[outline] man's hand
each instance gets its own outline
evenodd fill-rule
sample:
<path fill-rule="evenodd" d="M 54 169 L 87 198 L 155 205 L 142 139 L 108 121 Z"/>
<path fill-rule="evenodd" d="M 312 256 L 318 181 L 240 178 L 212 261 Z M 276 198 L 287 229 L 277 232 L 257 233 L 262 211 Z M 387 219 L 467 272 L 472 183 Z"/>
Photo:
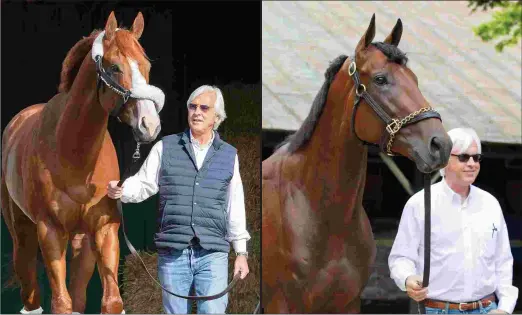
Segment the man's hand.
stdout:
<path fill-rule="evenodd" d="M 422 300 L 426 299 L 428 291 L 428 288 L 422 288 L 422 280 L 421 276 L 417 275 L 413 275 L 406 278 L 406 290 L 409 297 L 418 302 L 422 301 Z"/>
<path fill-rule="evenodd" d="M 489 310 L 488 314 L 508 314 L 507 312 L 499 309 L 494 309 L 490 311 Z"/>
<path fill-rule="evenodd" d="M 239 272 L 241 272 L 240 278 L 243 279 L 246 277 L 249 272 L 249 269 L 246 256 L 240 255 L 236 257 L 234 265 L 234 276 Z"/>
<path fill-rule="evenodd" d="M 123 184 L 122 187 L 117 187 L 118 181 L 110 181 L 107 187 L 108 194 L 107 194 L 109 198 L 114 199 L 118 199 L 122 197 Z"/>

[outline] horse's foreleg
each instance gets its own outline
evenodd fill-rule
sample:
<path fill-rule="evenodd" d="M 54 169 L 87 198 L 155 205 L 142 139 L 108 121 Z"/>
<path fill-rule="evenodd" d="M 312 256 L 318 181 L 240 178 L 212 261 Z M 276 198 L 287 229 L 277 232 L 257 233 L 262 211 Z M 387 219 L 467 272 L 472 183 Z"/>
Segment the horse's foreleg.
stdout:
<path fill-rule="evenodd" d="M 72 271 L 70 274 L 70 284 L 69 288 L 71 293 L 72 301 L 72 308 L 73 312 L 84 313 L 86 304 L 86 290 L 93 273 L 96 261 L 96 256 L 94 252 L 94 247 L 90 245 L 92 241 L 88 234 L 79 234 L 74 234 L 71 238 L 72 258 L 70 264 L 70 270 Z"/>
<path fill-rule="evenodd" d="M 43 220 L 39 218 L 37 222 L 38 238 L 47 273 L 50 286 L 52 291 L 51 313 L 71 313 L 72 309 L 72 302 L 66 286 L 66 251 L 68 238 L 68 234 L 60 227 L 56 226 L 49 218 Z"/>
<path fill-rule="evenodd" d="M 97 254 L 98 271 L 99 271 L 103 287 L 103 292 L 101 312 L 103 313 L 120 314 L 123 310 L 123 304 L 118 286 L 119 245 L 118 235 L 119 223 L 108 223 L 96 232 L 95 239 L 96 248 L 98 255 Z"/>
<path fill-rule="evenodd" d="M 264 307 L 264 313 L 271 314 L 286 314 L 290 313 L 291 310 L 288 304 L 285 296 L 282 291 L 282 288 L 277 288 L 275 293 L 269 301 L 265 302 L 266 303 Z"/>
<path fill-rule="evenodd" d="M 4 182 L 2 180 L 2 211 L 6 225 L 13 239 L 13 259 L 14 269 L 21 286 L 21 291 L 20 293 L 22 302 L 26 311 L 30 311 L 37 310 L 40 306 L 40 293 L 37 278 L 37 262 L 38 240 L 36 230 L 36 226 L 21 210 L 13 201 L 9 196 Z"/>

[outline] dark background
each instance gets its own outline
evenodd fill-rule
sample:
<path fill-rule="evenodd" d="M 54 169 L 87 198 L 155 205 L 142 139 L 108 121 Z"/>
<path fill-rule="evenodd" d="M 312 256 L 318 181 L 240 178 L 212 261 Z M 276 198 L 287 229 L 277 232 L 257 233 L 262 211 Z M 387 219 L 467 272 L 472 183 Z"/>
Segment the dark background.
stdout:
<path fill-rule="evenodd" d="M 186 100 L 193 90 L 203 84 L 249 86 L 261 83 L 261 2 L 190 2 L 116 1 L 108 2 L 46 1 L 1 1 L 1 74 L 1 117 L 2 131 L 15 114 L 27 106 L 38 103 L 44 103 L 56 94 L 59 83 L 62 62 L 70 48 L 84 36 L 88 36 L 94 29 L 104 29 L 109 14 L 114 11 L 119 26 L 130 28 L 138 12 L 143 12 L 145 23 L 144 31 L 139 41 L 151 60 L 150 84 L 161 88 L 166 96 L 165 104 L 160 114 L 162 130 L 157 140 L 166 135 L 183 131 L 187 126 Z M 1 228 L 2 244 L 1 313 L 18 313 L 22 306 L 18 288 L 6 288 L 5 284 L 10 275 L 12 248 L 11 238 L 2 218 Z M 129 127 L 111 118 L 108 127 L 116 147 L 122 171 L 129 165 L 135 144 Z M 125 220 L 127 233 L 134 246 L 138 249 L 150 246 L 154 228 L 154 219 L 145 219 L 141 214 Z M 86 313 L 100 313 L 101 286 L 96 270 L 87 292 L 89 298 Z M 50 311 L 50 290 L 41 264 L 39 264 L 40 283 L 44 312 Z M 155 206 L 155 197 L 138 205 L 128 205 L 124 207 L 126 213 L 142 213 Z M 120 228 L 121 258 L 129 253 L 123 241 Z M 153 144 L 141 146 L 141 155 L 145 158 Z M 260 116 L 261 108 L 251 108 L 258 111 Z"/>
<path fill-rule="evenodd" d="M 182 2 L 152 1 L 80 2 L 66 1 L 52 2 L 30 1 L 2 1 L 2 51 L 1 55 L 2 67 L 2 131 L 13 116 L 26 106 L 47 101 L 57 92 L 62 62 L 70 48 L 83 36 L 87 36 L 95 29 L 103 29 L 110 13 L 114 10 L 119 26 L 130 28 L 139 10 L 144 14 L 145 26 L 140 42 L 151 61 L 150 84 L 159 87 L 166 95 L 165 105 L 160 115 L 162 122 L 162 132 L 160 136 L 182 131 L 187 127 L 185 102 L 193 90 L 203 84 L 214 84 L 220 86 L 236 82 L 247 84 L 261 83 L 261 13 L 260 2 Z M 109 128 L 115 139 L 132 138 L 126 127 L 111 122 Z"/>

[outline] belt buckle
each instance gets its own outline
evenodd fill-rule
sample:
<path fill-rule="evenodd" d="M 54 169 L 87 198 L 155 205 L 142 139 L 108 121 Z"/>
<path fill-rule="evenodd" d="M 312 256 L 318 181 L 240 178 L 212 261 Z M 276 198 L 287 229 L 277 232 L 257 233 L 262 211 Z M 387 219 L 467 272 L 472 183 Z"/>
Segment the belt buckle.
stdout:
<path fill-rule="evenodd" d="M 468 303 L 462 302 L 460 303 L 459 304 L 459 308 L 458 306 L 459 311 L 466 311 L 462 309 L 462 305 L 466 304 Z"/>

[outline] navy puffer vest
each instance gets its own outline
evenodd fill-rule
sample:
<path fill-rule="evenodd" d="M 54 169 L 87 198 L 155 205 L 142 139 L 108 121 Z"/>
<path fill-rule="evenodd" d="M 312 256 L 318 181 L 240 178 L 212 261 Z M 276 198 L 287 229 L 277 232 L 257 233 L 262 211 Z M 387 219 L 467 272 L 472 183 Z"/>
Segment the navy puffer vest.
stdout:
<path fill-rule="evenodd" d="M 208 151 L 200 170 L 198 171 L 188 129 L 187 131 L 179 134 L 162 137 L 163 146 L 162 161 L 159 176 L 159 231 L 155 236 L 155 242 L 158 252 L 167 251 L 171 249 L 181 250 L 187 247 L 194 236 L 198 237 L 203 248 L 225 252 L 229 252 L 230 246 L 225 239 L 227 228 L 226 214 L 228 199 L 228 188 L 233 175 L 235 159 L 237 151 L 234 147 L 220 139 L 219 134 L 215 132 L 214 140 Z"/>

